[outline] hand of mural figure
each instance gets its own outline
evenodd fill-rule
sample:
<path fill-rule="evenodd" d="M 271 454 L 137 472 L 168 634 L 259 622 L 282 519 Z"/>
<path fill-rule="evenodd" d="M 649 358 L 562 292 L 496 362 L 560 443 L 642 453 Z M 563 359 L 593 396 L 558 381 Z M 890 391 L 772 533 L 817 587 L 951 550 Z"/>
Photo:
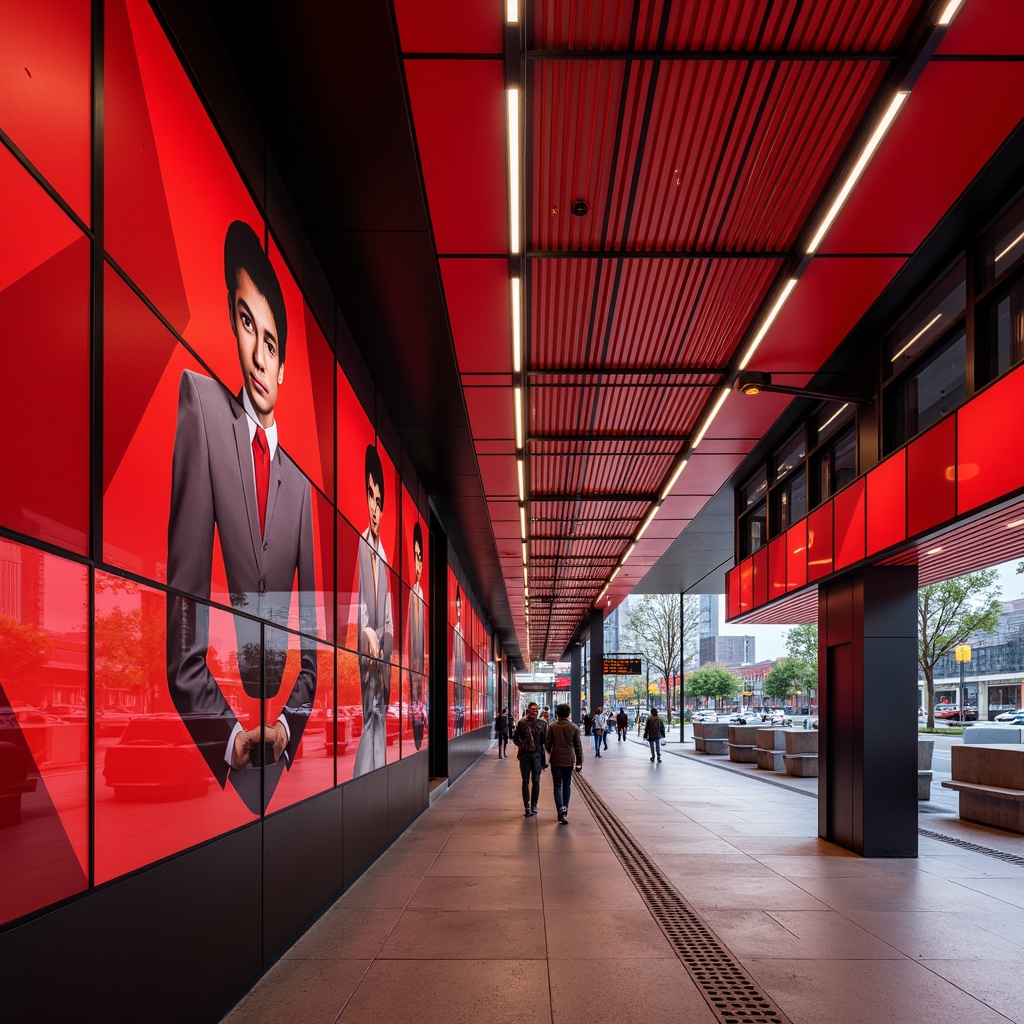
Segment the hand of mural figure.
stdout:
<path fill-rule="evenodd" d="M 376 631 L 366 626 L 364 633 L 366 637 L 368 649 L 367 654 L 373 658 L 379 658 L 381 653 L 381 648 Z"/>
<path fill-rule="evenodd" d="M 268 743 L 273 743 L 274 763 L 279 760 L 288 742 L 288 734 L 283 724 L 279 722 L 272 726 L 247 730 L 242 730 L 235 735 L 232 758 L 232 768 L 237 769 L 243 768 L 251 762 L 251 749 L 253 744 Z"/>

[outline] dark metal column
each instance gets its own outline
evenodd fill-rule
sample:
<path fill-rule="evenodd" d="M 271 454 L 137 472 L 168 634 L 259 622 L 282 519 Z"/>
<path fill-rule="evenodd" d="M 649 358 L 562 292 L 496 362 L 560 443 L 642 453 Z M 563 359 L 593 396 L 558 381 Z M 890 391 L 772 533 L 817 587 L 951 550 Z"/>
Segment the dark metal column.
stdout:
<path fill-rule="evenodd" d="M 602 705 L 604 700 L 603 685 L 603 672 L 604 640 L 603 627 L 604 613 L 602 609 L 595 608 L 590 611 L 590 628 L 589 633 L 590 655 L 590 666 L 588 708 L 588 713 L 592 714 L 598 706 Z"/>
<path fill-rule="evenodd" d="M 914 566 L 865 567 L 819 586 L 819 836 L 849 850 L 870 857 L 916 857 L 918 848 L 917 761 L 917 570 Z"/>
<path fill-rule="evenodd" d="M 581 706 L 582 672 L 583 648 L 575 645 L 570 652 L 570 692 L 571 720 L 579 725 L 582 721 Z"/>
<path fill-rule="evenodd" d="M 431 508 L 429 518 L 430 545 L 428 565 L 428 591 L 432 613 L 428 620 L 431 652 L 441 652 L 441 656 L 431 656 L 429 671 L 429 752 L 430 776 L 434 778 L 448 777 L 448 675 L 447 652 L 448 648 L 446 614 L 447 607 L 448 557 L 447 534 Z"/>

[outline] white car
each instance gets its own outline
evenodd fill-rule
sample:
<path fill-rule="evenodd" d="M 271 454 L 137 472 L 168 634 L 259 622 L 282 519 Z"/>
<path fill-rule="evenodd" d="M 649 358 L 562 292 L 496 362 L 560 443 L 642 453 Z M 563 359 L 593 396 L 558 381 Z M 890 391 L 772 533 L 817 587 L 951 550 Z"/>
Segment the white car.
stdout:
<path fill-rule="evenodd" d="M 1010 711 L 1005 711 L 996 716 L 994 720 L 996 722 L 1013 722 L 1020 712 L 1016 710 L 1008 710 Z"/>

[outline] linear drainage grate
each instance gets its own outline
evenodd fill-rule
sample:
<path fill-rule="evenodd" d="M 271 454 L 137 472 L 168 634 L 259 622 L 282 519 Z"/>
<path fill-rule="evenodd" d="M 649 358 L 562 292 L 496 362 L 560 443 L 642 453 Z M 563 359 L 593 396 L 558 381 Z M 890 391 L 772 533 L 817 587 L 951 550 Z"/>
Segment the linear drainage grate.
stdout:
<path fill-rule="evenodd" d="M 652 915 L 672 944 L 681 962 L 719 1020 L 726 1024 L 789 1024 L 789 1019 L 751 978 L 702 920 L 686 903 L 678 892 L 583 776 L 577 776 L 574 780 L 603 832 L 646 903 Z"/>
<path fill-rule="evenodd" d="M 969 841 L 944 835 L 939 833 L 919 828 L 918 833 L 922 836 L 949 844 L 962 849 L 986 855 L 1017 866 L 1024 866 L 1024 857 L 976 844 Z"/>

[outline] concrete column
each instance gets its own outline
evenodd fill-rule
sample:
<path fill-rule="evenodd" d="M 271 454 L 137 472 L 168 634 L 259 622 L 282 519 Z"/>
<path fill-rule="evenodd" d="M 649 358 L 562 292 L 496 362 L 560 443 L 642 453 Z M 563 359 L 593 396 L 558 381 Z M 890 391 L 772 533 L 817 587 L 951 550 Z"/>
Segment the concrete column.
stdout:
<path fill-rule="evenodd" d="M 604 696 L 603 691 L 603 667 L 604 647 L 603 624 L 604 614 L 603 609 L 595 608 L 590 611 L 590 629 L 589 633 L 590 653 L 590 667 L 588 707 L 588 712 L 592 714 L 597 707 L 603 705 Z"/>
<path fill-rule="evenodd" d="M 570 696 L 571 720 L 579 725 L 582 721 L 581 706 L 583 647 L 575 646 L 570 651 Z"/>
<path fill-rule="evenodd" d="M 916 857 L 918 848 L 917 763 L 917 570 L 913 565 L 860 568 L 819 586 L 819 835 L 831 842 L 867 857 Z"/>

